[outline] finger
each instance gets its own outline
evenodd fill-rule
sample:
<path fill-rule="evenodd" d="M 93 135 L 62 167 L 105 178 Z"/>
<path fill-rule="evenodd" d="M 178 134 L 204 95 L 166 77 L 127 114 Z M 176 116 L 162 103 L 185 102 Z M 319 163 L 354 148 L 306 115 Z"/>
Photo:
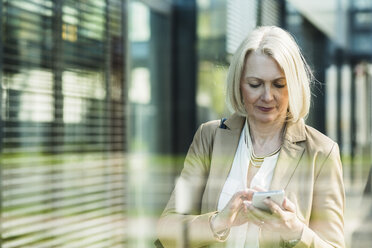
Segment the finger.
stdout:
<path fill-rule="evenodd" d="M 245 207 L 245 209 L 249 209 L 248 208 L 251 204 L 251 202 L 247 200 L 244 200 L 243 203 Z"/>
<path fill-rule="evenodd" d="M 239 191 L 234 194 L 233 198 L 241 198 L 245 199 L 252 195 L 253 195 L 254 191 L 253 191 L 249 189 L 244 189 L 246 190 Z"/>
<path fill-rule="evenodd" d="M 282 205 L 284 209 L 294 213 L 296 212 L 296 208 L 295 204 L 286 197 L 285 198 Z"/>
<path fill-rule="evenodd" d="M 233 195 L 228 204 L 229 205 L 234 208 L 236 208 L 240 206 L 244 200 L 245 198 L 245 191 L 240 191 L 238 192 L 237 192 Z"/>
<path fill-rule="evenodd" d="M 237 192 L 234 194 L 231 200 L 233 201 L 238 200 L 239 202 L 242 201 L 251 201 L 253 197 L 253 194 L 257 191 L 250 189 L 245 189 L 245 190 Z"/>
<path fill-rule="evenodd" d="M 271 214 L 264 210 L 262 210 L 253 206 L 254 205 L 250 205 L 248 208 L 248 212 L 252 215 L 256 216 L 255 217 L 261 221 L 267 221 L 273 219 L 273 216 Z"/>
<path fill-rule="evenodd" d="M 269 208 L 272 214 L 272 215 L 283 216 L 284 213 L 282 209 L 278 204 L 271 200 L 271 199 L 268 198 L 264 200 L 264 202 Z"/>
<path fill-rule="evenodd" d="M 258 209 L 252 206 L 252 209 L 249 210 L 247 214 L 247 220 L 252 223 L 260 227 L 261 228 L 265 228 L 266 225 L 271 226 L 273 222 L 272 223 L 272 218 L 270 218 L 268 214 L 264 211 Z"/>
<path fill-rule="evenodd" d="M 261 192 L 268 191 L 266 189 L 260 186 L 254 186 L 253 189 L 257 191 Z"/>
<path fill-rule="evenodd" d="M 246 200 L 251 201 L 255 192 L 257 192 L 256 190 L 247 188 L 247 189 L 244 190 L 245 194 L 244 195 Z"/>
<path fill-rule="evenodd" d="M 232 198 L 238 198 L 245 194 L 245 191 L 239 191 L 235 193 Z"/>
<path fill-rule="evenodd" d="M 246 222 L 248 219 L 247 215 L 248 211 L 247 207 L 245 206 L 241 208 L 238 212 L 238 217 L 236 217 L 240 219 L 241 220 L 245 220 L 242 222 Z"/>
<path fill-rule="evenodd" d="M 263 218 L 261 218 L 260 219 L 259 214 L 256 213 L 254 209 L 256 209 L 252 206 L 249 206 L 246 215 L 247 215 L 247 219 L 251 222 L 255 223 L 256 225 L 260 224 L 263 220 Z"/>
<path fill-rule="evenodd" d="M 236 209 L 236 211 L 242 210 L 246 211 L 248 206 L 252 203 L 250 202 L 252 201 L 246 200 L 244 196 L 240 196 L 240 197 L 231 202 L 231 206 L 235 209 Z"/>

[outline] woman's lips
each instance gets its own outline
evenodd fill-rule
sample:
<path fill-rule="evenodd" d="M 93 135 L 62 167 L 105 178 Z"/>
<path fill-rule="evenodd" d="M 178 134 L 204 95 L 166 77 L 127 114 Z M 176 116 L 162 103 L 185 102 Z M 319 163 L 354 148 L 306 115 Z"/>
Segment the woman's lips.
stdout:
<path fill-rule="evenodd" d="M 274 108 L 272 107 L 258 107 L 259 109 L 260 110 L 264 112 L 268 112 L 272 110 Z"/>

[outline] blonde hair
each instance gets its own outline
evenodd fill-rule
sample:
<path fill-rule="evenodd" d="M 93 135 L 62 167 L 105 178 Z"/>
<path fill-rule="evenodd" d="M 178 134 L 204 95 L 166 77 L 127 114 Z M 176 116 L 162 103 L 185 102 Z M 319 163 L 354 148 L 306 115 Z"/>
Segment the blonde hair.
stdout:
<path fill-rule="evenodd" d="M 278 64 L 283 71 L 287 82 L 289 101 L 289 105 L 287 121 L 294 122 L 306 117 L 309 111 L 311 94 L 310 89 L 310 82 L 314 79 L 311 71 L 293 37 L 286 31 L 278 27 L 272 26 L 264 26 L 253 30 L 250 34 L 241 44 L 233 56 L 229 69 L 227 79 L 227 91 L 226 98 L 229 109 L 237 113 L 242 116 L 247 116 L 240 89 L 240 83 L 245 63 L 246 57 L 252 52 L 260 52 L 273 58 Z"/>

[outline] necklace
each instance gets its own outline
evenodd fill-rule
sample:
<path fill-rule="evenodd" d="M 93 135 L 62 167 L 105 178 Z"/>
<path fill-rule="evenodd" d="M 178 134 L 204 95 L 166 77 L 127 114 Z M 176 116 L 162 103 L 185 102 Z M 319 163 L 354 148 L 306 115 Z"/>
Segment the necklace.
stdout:
<path fill-rule="evenodd" d="M 279 146 L 275 151 L 271 152 L 271 153 L 261 157 L 257 156 L 254 152 L 253 148 L 252 146 L 252 150 L 250 158 L 251 163 L 255 168 L 259 168 L 261 167 L 263 162 L 265 158 L 270 157 L 276 154 L 281 150 L 281 146 Z"/>
<path fill-rule="evenodd" d="M 251 147 L 250 161 L 253 167 L 258 168 L 260 168 L 261 167 L 263 163 L 265 158 L 272 156 L 278 153 L 281 149 L 282 145 L 281 145 L 275 150 L 269 154 L 265 155 L 261 157 L 257 156 L 254 152 L 253 145 L 250 138 L 250 134 L 248 125 L 248 121 L 246 121 L 244 129 L 245 129 L 245 142 L 248 147 Z M 282 131 L 280 136 L 283 137 L 286 127 L 286 125 L 282 130 Z"/>

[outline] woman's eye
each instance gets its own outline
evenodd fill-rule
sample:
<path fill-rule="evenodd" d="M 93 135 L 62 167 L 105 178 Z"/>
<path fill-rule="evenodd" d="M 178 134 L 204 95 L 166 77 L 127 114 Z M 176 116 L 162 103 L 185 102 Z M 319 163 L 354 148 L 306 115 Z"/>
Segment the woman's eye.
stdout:
<path fill-rule="evenodd" d="M 275 84 L 273 85 L 277 88 L 284 88 L 285 86 L 285 84 Z"/>
<path fill-rule="evenodd" d="M 274 86 L 277 88 L 284 88 L 286 85 L 286 81 L 283 79 L 279 79 L 274 81 Z"/>
<path fill-rule="evenodd" d="M 258 88 L 260 85 L 260 83 L 249 83 L 250 87 L 254 88 Z"/>

